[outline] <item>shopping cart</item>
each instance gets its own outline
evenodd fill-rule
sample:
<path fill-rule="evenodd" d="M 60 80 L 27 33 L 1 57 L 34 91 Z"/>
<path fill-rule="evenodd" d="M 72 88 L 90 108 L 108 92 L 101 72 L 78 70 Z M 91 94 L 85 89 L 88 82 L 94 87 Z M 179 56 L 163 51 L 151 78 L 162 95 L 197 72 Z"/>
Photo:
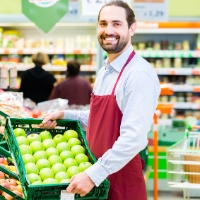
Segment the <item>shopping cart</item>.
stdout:
<path fill-rule="evenodd" d="M 200 131 L 200 126 L 191 126 L 193 127 L 188 127 L 185 131 L 185 138 L 168 148 L 167 149 L 167 177 L 168 185 L 173 188 L 178 188 L 183 189 L 183 193 L 184 199 L 190 199 L 190 195 L 189 193 L 190 189 L 200 189 L 200 134 L 199 129 Z"/>

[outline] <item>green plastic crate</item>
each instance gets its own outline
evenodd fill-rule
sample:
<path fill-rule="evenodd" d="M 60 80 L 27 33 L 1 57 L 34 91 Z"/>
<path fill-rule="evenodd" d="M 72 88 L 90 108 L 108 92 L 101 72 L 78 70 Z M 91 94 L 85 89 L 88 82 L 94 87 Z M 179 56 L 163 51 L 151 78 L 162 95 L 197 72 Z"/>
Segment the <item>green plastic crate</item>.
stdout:
<path fill-rule="evenodd" d="M 3 126 L 5 125 L 6 119 L 6 118 L 10 116 L 5 113 L 1 111 L 0 112 L 0 125 Z M 0 134 L 0 141 L 5 141 L 5 138 L 3 134 Z"/>
<path fill-rule="evenodd" d="M 56 200 L 60 199 L 61 190 L 65 190 L 70 183 L 56 184 L 42 185 L 38 186 L 34 185 L 30 185 L 27 176 L 21 153 L 14 134 L 13 129 L 20 127 L 24 129 L 28 134 L 33 133 L 39 133 L 45 129 L 40 129 L 37 125 L 41 123 L 43 119 L 29 119 L 7 118 L 6 122 L 5 131 L 5 137 L 7 141 L 11 154 L 15 162 L 17 168 L 20 175 L 19 177 L 24 193 L 26 199 L 31 200 Z M 75 120 L 58 120 L 57 123 L 58 128 L 49 130 L 53 136 L 57 134 L 63 134 L 66 130 L 71 129 L 75 130 L 79 134 L 79 138 L 81 142 L 85 149 L 91 163 L 95 163 L 96 159 L 90 150 L 82 129 L 79 122 Z M 94 187 L 85 197 L 81 197 L 76 194 L 74 199 L 83 199 L 87 200 L 94 199 L 107 199 L 109 189 L 110 185 L 109 181 L 106 178 L 99 187 Z"/>

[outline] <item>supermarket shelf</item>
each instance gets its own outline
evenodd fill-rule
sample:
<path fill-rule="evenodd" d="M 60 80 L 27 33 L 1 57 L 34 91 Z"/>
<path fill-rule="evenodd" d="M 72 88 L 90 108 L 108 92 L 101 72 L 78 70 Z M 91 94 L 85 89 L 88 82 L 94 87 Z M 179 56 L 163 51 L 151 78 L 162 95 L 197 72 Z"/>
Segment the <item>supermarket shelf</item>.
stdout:
<path fill-rule="evenodd" d="M 49 54 L 96 54 L 97 52 L 96 48 L 94 49 L 73 49 L 73 50 L 65 48 L 0 48 L 0 54 L 34 54 L 40 51 Z M 178 50 L 136 50 L 136 52 L 140 55 L 144 57 L 151 58 L 160 58 L 158 57 L 166 58 L 174 58 L 178 57 L 183 58 L 195 58 L 200 57 L 200 51 L 196 51 L 188 50 L 190 51 Z"/>
<path fill-rule="evenodd" d="M 200 173 L 196 172 L 192 172 L 178 171 L 167 171 L 167 173 L 174 174 L 187 174 L 196 175 L 200 175 Z"/>
<path fill-rule="evenodd" d="M 155 68 L 156 71 L 158 75 L 192 75 L 193 73 L 193 71 L 194 69 L 190 68 Z M 200 73 L 200 69 L 197 69 L 196 70 L 199 70 Z"/>
<path fill-rule="evenodd" d="M 187 109 L 200 110 L 200 103 L 185 102 L 175 102 L 177 103 L 170 102 L 158 102 L 162 104 L 164 103 L 165 104 L 172 104 L 173 103 L 173 109 Z"/>
<path fill-rule="evenodd" d="M 190 50 L 186 51 L 187 50 L 136 50 L 137 53 L 144 57 L 151 58 L 160 58 L 158 57 L 167 58 L 193 58 L 191 57 L 195 58 L 200 57 L 200 51 L 197 51 L 193 50 L 195 51 Z"/>
<path fill-rule="evenodd" d="M 185 84 L 181 84 L 183 85 L 172 85 L 171 87 L 174 93 L 175 92 L 200 92 L 200 85 L 194 85 L 196 86 Z"/>
<path fill-rule="evenodd" d="M 200 184 L 197 184 L 186 182 L 179 183 L 175 182 L 169 182 L 167 183 L 171 186 L 169 187 L 184 189 L 184 188 L 193 189 L 200 189 Z"/>
<path fill-rule="evenodd" d="M 34 54 L 40 52 L 42 52 L 48 54 L 96 54 L 97 52 L 97 50 L 95 49 L 76 49 L 70 50 L 72 49 L 55 48 L 20 48 L 0 48 L 0 54 L 6 54 L 4 55 L 11 54 Z"/>
<path fill-rule="evenodd" d="M 66 67 L 64 66 L 57 66 L 51 65 L 47 65 L 43 67 L 45 68 L 44 69 L 47 71 L 66 71 Z M 19 63 L 21 64 L 17 64 L 17 71 L 24 71 L 33 67 L 35 65 L 31 64 L 27 64 Z M 96 66 L 90 65 L 81 65 L 81 71 L 96 71 Z"/>

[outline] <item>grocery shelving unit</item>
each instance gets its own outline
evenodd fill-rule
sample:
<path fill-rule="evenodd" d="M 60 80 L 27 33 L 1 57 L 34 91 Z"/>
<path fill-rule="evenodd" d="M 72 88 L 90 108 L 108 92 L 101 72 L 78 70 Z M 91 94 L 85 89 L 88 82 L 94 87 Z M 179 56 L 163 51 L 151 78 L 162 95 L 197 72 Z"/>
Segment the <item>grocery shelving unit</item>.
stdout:
<path fill-rule="evenodd" d="M 15 65 L 18 71 L 18 76 L 25 70 L 34 66 L 30 61 L 31 55 L 38 52 L 43 52 L 49 55 L 52 62 L 44 67 L 48 72 L 49 70 L 59 80 L 61 80 L 65 78 L 66 65 L 65 58 L 68 60 L 74 59 L 78 60 L 81 64 L 81 75 L 84 75 L 89 81 L 93 82 L 95 78 L 96 72 L 96 56 L 97 52 L 96 43 L 96 28 L 94 23 L 88 23 L 85 22 L 81 23 L 58 23 L 54 29 L 49 33 L 45 34 L 37 28 L 35 27 L 33 23 L 0 23 L 0 27 L 2 27 L 4 31 L 11 30 L 16 30 L 21 33 L 21 38 L 19 42 L 20 43 L 15 46 L 10 47 L 3 45 L 0 48 L 0 56 L 4 57 L 2 64 L 6 66 L 14 64 L 6 61 L 12 55 L 18 59 Z"/>

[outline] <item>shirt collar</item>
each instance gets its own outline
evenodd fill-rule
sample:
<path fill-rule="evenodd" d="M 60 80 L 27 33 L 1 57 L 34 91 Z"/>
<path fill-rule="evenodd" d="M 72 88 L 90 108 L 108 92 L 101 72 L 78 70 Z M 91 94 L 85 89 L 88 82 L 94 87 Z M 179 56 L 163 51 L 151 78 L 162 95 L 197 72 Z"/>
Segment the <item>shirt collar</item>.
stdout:
<path fill-rule="evenodd" d="M 106 69 L 110 66 L 111 66 L 118 72 L 120 72 L 122 68 L 126 62 L 129 56 L 133 50 L 133 46 L 131 45 L 121 54 L 113 61 L 109 64 L 108 61 L 108 57 L 104 62 L 105 69 Z"/>

